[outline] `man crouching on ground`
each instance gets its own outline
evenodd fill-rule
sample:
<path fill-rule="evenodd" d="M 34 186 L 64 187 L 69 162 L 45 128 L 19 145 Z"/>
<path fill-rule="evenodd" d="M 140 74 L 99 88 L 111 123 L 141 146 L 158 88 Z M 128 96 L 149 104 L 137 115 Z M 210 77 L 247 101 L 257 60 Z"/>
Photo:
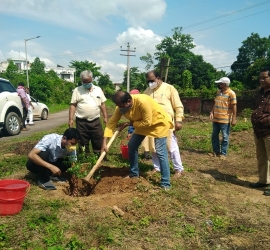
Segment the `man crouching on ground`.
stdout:
<path fill-rule="evenodd" d="M 65 131 L 63 135 L 59 135 L 55 133 L 51 134 L 45 135 L 30 152 L 28 155 L 28 160 L 26 164 L 26 168 L 31 172 L 39 175 L 38 186 L 46 190 L 57 190 L 51 180 L 61 180 L 60 175 L 73 165 L 71 163 L 77 160 L 76 153 L 76 146 L 80 139 L 80 135 L 77 129 L 73 128 L 70 128 Z"/>

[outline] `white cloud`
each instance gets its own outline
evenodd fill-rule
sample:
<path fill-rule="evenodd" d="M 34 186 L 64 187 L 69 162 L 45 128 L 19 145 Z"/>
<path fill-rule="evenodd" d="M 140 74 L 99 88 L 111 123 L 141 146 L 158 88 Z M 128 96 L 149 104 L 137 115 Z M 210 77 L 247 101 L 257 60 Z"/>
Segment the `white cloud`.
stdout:
<path fill-rule="evenodd" d="M 153 54 L 155 50 L 155 46 L 160 43 L 163 38 L 160 36 L 155 34 L 152 30 L 148 29 L 144 29 L 140 27 L 136 28 L 129 27 L 128 30 L 120 34 L 116 37 L 117 42 L 122 45 L 126 44 L 129 42 L 131 47 L 129 48 L 133 51 L 135 46 L 136 48 L 136 52 L 138 52 L 138 54 L 145 55 L 148 51 L 148 53 Z M 122 49 L 126 49 L 124 45 Z"/>
<path fill-rule="evenodd" d="M 122 12 L 119 7 L 120 12 L 116 15 L 123 15 L 130 25 L 133 26 L 145 25 L 146 20 L 147 21 L 156 21 L 162 18 L 165 13 L 166 9 L 166 2 L 163 0 L 138 0 L 134 1 L 118 0 L 120 6 L 122 6 L 123 10 Z"/>
<path fill-rule="evenodd" d="M 117 64 L 113 62 L 106 60 L 100 60 L 100 61 L 96 63 L 98 64 L 96 65 L 101 66 L 101 71 L 103 74 L 106 73 L 110 75 L 110 79 L 114 82 L 122 82 L 123 80 L 123 74 L 126 69 L 126 65 L 124 64 Z"/>
<path fill-rule="evenodd" d="M 229 67 L 225 68 L 222 67 L 229 66 L 235 61 L 235 55 L 221 50 L 214 50 L 206 47 L 202 45 L 196 45 L 196 46 L 193 50 L 193 51 L 195 54 L 202 55 L 204 59 L 204 61 L 211 63 L 213 66 L 221 69 L 225 71 L 229 71 L 230 70 Z"/>
<path fill-rule="evenodd" d="M 162 18 L 165 12 L 166 8 L 165 0 L 138 0 L 134 1 L 122 0 L 90 0 L 79 0 L 81 1 L 73 0 L 68 1 L 64 0 L 15 0 L 0 0 L 0 12 L 26 18 L 33 20 L 37 20 L 51 23 L 70 28 L 85 30 L 85 32 L 97 32 L 100 28 L 99 23 L 110 24 L 110 18 L 124 18 L 128 24 L 134 26 L 143 25 L 148 21 L 156 21 Z"/>

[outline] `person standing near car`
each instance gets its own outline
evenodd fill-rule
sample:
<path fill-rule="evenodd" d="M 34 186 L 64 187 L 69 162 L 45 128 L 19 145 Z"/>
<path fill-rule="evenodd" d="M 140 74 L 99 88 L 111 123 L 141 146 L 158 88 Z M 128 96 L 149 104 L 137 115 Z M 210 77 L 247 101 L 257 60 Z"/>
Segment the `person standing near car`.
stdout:
<path fill-rule="evenodd" d="M 29 88 L 25 88 L 27 97 L 29 101 L 28 114 L 29 120 L 28 125 L 36 125 L 33 122 L 33 111 L 34 107 L 31 101 L 30 92 Z M 27 119 L 25 122 L 26 126 L 27 124 Z"/>
<path fill-rule="evenodd" d="M 76 118 L 76 127 L 81 135 L 81 140 L 79 146 L 79 153 L 85 152 L 86 153 L 90 153 L 89 144 L 90 140 L 94 154 L 100 154 L 102 146 L 103 140 L 103 130 L 102 125 L 100 119 L 100 110 L 102 113 L 104 122 L 107 123 L 107 114 L 105 102 L 107 100 L 101 88 L 92 84 L 93 76 L 92 71 L 86 70 L 80 73 L 80 78 L 82 85 L 74 89 L 71 100 L 69 112 L 69 121 L 68 123 L 69 127 L 73 127 L 74 121 L 74 114 Z"/>
<path fill-rule="evenodd" d="M 17 88 L 17 92 L 21 99 L 21 102 L 23 107 L 23 111 L 22 124 L 21 131 L 26 131 L 30 130 L 26 128 L 26 124 L 25 124 L 27 116 L 29 105 L 29 101 L 27 96 L 26 93 L 24 86 L 24 83 L 22 82 L 20 82 Z"/>

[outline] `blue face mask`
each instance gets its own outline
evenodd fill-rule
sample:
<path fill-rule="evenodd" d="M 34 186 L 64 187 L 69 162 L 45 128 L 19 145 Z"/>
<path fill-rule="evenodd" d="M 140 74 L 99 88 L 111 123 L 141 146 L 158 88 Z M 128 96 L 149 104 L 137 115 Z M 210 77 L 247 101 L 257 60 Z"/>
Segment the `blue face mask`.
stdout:
<path fill-rule="evenodd" d="M 92 87 L 92 83 L 91 82 L 89 83 L 82 83 L 83 87 L 86 89 L 90 89 Z"/>

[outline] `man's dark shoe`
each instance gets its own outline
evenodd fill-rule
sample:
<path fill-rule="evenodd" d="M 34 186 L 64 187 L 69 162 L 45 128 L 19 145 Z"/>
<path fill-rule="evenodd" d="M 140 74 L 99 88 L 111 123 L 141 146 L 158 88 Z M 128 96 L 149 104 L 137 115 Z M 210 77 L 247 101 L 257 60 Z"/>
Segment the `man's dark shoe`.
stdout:
<path fill-rule="evenodd" d="M 67 181 L 66 177 L 65 179 L 64 177 L 51 175 L 50 178 L 50 180 L 55 182 L 62 183 Z"/>
<path fill-rule="evenodd" d="M 51 181 L 43 182 L 45 181 L 38 180 L 37 185 L 41 188 L 45 190 L 55 190 L 57 189 Z"/>
<path fill-rule="evenodd" d="M 256 183 L 251 183 L 248 185 L 252 188 L 260 188 L 269 187 L 270 185 L 270 184 L 265 184 L 258 182 Z"/>
<path fill-rule="evenodd" d="M 270 196 L 270 189 L 268 189 L 264 191 L 263 195 L 268 196 Z"/>

